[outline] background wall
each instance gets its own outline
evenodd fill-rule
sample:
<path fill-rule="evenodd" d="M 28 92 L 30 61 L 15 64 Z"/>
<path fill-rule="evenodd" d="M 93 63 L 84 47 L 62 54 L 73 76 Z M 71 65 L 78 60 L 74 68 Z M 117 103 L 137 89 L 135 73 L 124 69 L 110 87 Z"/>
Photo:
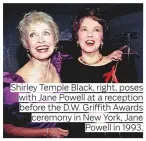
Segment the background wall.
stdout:
<path fill-rule="evenodd" d="M 139 56 L 133 55 L 137 72 L 138 74 L 138 78 L 139 82 L 142 82 L 143 78 L 143 16 L 142 12 L 138 12 L 134 13 L 119 17 L 110 21 L 111 28 L 110 29 L 110 37 L 111 39 L 122 33 L 122 34 L 126 34 L 128 32 L 132 34 L 136 33 L 136 35 L 135 36 L 131 36 L 130 48 L 138 52 L 139 54 Z M 122 37 L 124 35 L 121 35 L 121 39 Z"/>
<path fill-rule="evenodd" d="M 4 60 L 4 71 L 12 72 L 16 72 L 27 60 L 24 50 L 19 40 L 19 36 L 17 28 L 18 23 L 22 18 L 24 13 L 34 10 L 43 11 L 51 15 L 59 26 L 60 34 L 60 41 L 59 45 L 65 50 L 70 53 L 73 48 L 71 32 L 71 19 L 79 9 L 86 7 L 100 7 L 103 12 L 107 18 L 110 22 L 110 39 L 109 44 L 104 49 L 115 49 L 121 46 L 120 40 L 124 45 L 125 39 L 122 38 L 124 37 L 118 36 L 122 33 L 126 34 L 125 33 L 129 32 L 131 33 L 136 32 L 136 38 L 131 37 L 130 48 L 136 50 L 140 55 L 140 57 L 133 55 L 134 57 L 139 82 L 143 82 L 143 4 L 4 4 L 4 18 L 3 22 L 4 27 L 3 31 L 4 37 L 4 46 L 3 50 Z M 116 37 L 120 39 L 113 40 Z M 115 42 L 113 45 L 114 40 Z M 115 45 L 116 42 L 116 47 Z"/>

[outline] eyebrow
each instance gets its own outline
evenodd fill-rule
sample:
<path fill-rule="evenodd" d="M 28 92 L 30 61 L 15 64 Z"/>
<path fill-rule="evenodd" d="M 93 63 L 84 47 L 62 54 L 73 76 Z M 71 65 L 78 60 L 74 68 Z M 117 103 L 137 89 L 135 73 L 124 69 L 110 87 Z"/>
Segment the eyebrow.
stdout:
<path fill-rule="evenodd" d="M 33 29 L 28 29 L 31 31 L 36 31 Z M 46 28 L 48 29 L 42 29 L 45 30 L 50 30 L 50 28 Z"/>
<path fill-rule="evenodd" d="M 84 25 L 79 28 L 87 28 L 87 26 L 84 26 Z M 94 26 L 96 27 L 92 27 L 95 28 L 102 28 L 99 26 Z"/>
<path fill-rule="evenodd" d="M 97 26 L 93 27 L 96 28 L 101 28 L 103 27 Z"/>
<path fill-rule="evenodd" d="M 50 32 L 50 29 L 43 29 L 45 30 L 49 30 Z"/>
<path fill-rule="evenodd" d="M 32 32 L 36 30 L 28 30 L 28 32 Z"/>
<path fill-rule="evenodd" d="M 31 30 L 31 28 L 28 32 L 28 33 L 32 32 L 36 32 L 36 30 Z M 43 31 L 47 30 L 51 32 L 51 30 L 49 29 L 43 29 Z"/>

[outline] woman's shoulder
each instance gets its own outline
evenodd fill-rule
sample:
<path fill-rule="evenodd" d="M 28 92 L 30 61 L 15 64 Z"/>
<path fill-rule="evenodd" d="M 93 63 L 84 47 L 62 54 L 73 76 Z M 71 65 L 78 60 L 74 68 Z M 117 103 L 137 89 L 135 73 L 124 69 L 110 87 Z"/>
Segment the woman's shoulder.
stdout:
<path fill-rule="evenodd" d="M 68 60 L 69 58 L 69 60 L 73 58 L 71 55 L 64 53 L 63 53 L 59 51 L 58 51 L 54 53 L 52 57 L 51 62 L 54 66 L 59 74 L 62 66 L 62 63 L 64 63 L 64 60 Z"/>
<path fill-rule="evenodd" d="M 75 59 L 67 59 L 65 60 L 64 60 L 62 64 L 62 68 L 71 68 L 69 69 L 76 67 L 77 67 L 78 63 L 79 62 Z"/>
<path fill-rule="evenodd" d="M 12 93 L 10 90 L 10 84 L 13 83 L 24 83 L 24 81 L 22 77 L 17 74 L 13 73 L 5 72 L 3 74 L 3 103 L 6 104 L 12 104 L 18 102 L 18 95 L 20 95 L 16 92 Z"/>
<path fill-rule="evenodd" d="M 74 59 L 66 59 L 68 60 L 64 60 L 62 63 L 61 72 L 61 76 L 64 72 L 66 75 L 66 73 L 70 74 L 74 69 L 78 69 L 77 68 L 76 60 Z"/>
<path fill-rule="evenodd" d="M 14 73 L 7 72 L 3 72 L 3 82 L 6 83 L 24 83 L 24 82 L 23 78 L 19 75 Z"/>

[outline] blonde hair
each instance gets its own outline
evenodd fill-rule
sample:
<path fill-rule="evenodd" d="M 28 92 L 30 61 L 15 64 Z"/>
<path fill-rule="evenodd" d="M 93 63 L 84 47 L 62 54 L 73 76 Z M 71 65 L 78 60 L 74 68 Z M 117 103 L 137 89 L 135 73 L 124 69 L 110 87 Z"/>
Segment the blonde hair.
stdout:
<path fill-rule="evenodd" d="M 39 22 L 45 23 L 50 27 L 51 27 L 52 30 L 54 34 L 54 38 L 56 42 L 56 44 L 58 43 L 59 39 L 59 32 L 57 24 L 55 22 L 51 16 L 43 12 L 32 11 L 30 12 L 25 14 L 23 18 L 19 23 L 18 27 L 20 35 L 20 36 L 23 46 L 25 46 L 25 37 L 27 28 L 29 28 L 31 24 L 35 24 Z"/>

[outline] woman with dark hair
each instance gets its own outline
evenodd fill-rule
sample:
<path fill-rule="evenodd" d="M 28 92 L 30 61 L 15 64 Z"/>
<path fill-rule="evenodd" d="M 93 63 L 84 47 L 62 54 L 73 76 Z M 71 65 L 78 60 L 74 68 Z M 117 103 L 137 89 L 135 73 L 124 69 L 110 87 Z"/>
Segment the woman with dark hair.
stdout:
<path fill-rule="evenodd" d="M 61 78 L 63 82 L 82 83 L 94 83 L 115 82 L 136 82 L 134 76 L 130 71 L 129 73 L 129 69 L 128 62 L 126 65 L 123 60 L 121 61 L 122 51 L 120 50 L 115 51 L 109 55 L 104 57 L 103 53 L 103 49 L 102 48 L 107 40 L 108 32 L 108 23 L 104 18 L 99 9 L 90 8 L 86 8 L 78 14 L 78 15 L 74 17 L 72 27 L 73 25 L 73 39 L 74 39 L 81 50 L 81 54 L 76 61 L 75 59 L 64 61 L 64 62 L 62 66 L 61 73 L 62 78 Z M 108 72 L 112 72 L 112 74 L 109 80 L 105 79 Z M 126 73 L 123 74 L 122 72 L 116 71 L 122 69 L 124 64 L 124 69 Z M 128 74 L 130 73 L 131 75 Z"/>
<path fill-rule="evenodd" d="M 116 83 L 121 82 L 135 82 L 134 76 L 133 72 L 131 72 L 130 73 L 128 64 L 127 64 L 123 66 L 123 61 L 119 61 L 118 57 L 123 54 L 120 50 L 116 51 L 111 54 L 107 56 L 104 56 L 101 51 L 100 51 L 104 44 L 106 40 L 106 38 L 108 34 L 108 24 L 106 20 L 105 20 L 99 9 L 87 8 L 82 11 L 76 16 L 74 17 L 72 27 L 73 25 L 73 39 L 74 39 L 81 50 L 81 56 L 78 57 L 78 59 L 67 60 L 63 62 L 62 68 L 61 71 L 61 76 L 62 82 L 67 83 L 105 83 L 112 82 Z M 64 127 L 69 129 L 70 133 L 69 132 L 69 137 L 78 138 L 94 137 L 101 138 L 108 137 L 108 134 L 104 133 L 86 133 L 85 130 L 85 123 L 67 123 L 63 125 Z M 115 134 L 110 134 L 112 138 L 113 137 L 120 137 L 119 133 L 113 133 Z M 123 67 L 124 69 L 124 76 L 123 73 Z M 122 71 L 119 70 L 122 68 Z M 114 61 L 117 60 L 118 58 L 118 61 Z"/>

